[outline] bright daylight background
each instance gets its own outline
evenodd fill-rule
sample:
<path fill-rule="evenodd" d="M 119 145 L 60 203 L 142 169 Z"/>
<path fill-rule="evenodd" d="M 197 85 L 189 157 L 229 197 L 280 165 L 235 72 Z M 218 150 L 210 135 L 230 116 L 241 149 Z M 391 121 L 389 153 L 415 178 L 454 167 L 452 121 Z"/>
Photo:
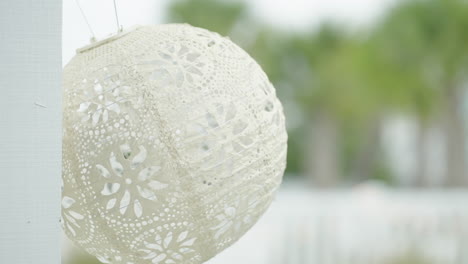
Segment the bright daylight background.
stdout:
<path fill-rule="evenodd" d="M 216 264 L 468 264 L 468 156 L 467 152 L 468 82 L 468 2 L 461 0 L 352 0 L 291 0 L 285 1 L 263 0 L 236 1 L 196 0 L 131 0 L 117 0 L 120 21 L 125 29 L 135 24 L 183 22 L 206 28 L 227 35 L 257 59 L 269 76 L 285 109 L 289 134 L 288 165 L 282 186 L 273 205 L 255 227 L 235 245 L 207 263 Z M 63 15 L 63 59 L 66 64 L 78 48 L 89 43 L 90 34 L 74 0 L 64 0 Z M 116 31 L 112 0 L 80 0 L 81 5 L 98 39 Z M 73 246 L 64 237 L 63 256 L 64 264 L 90 264 L 99 262 Z"/>

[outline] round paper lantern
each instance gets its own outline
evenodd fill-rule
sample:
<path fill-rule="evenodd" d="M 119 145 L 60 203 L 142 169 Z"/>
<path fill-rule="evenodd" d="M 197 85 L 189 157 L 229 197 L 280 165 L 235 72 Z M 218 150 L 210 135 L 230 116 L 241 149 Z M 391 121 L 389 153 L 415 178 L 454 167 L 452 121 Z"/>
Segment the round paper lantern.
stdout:
<path fill-rule="evenodd" d="M 78 50 L 76 55 L 64 69 L 63 197 L 62 202 L 63 226 L 69 238 L 103 262 L 132 264 L 149 263 L 202 263 L 237 241 L 257 220 L 268 207 L 281 181 L 285 166 L 287 137 L 282 107 L 268 78 L 255 61 L 245 52 L 228 39 L 206 30 L 186 25 L 175 24 L 140 27 Z"/>

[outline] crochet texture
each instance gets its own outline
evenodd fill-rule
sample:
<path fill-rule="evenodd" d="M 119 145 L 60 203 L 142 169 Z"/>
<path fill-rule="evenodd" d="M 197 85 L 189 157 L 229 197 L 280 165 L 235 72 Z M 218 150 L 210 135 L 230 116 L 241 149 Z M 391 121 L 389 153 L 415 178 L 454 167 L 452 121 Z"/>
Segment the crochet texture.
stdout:
<path fill-rule="evenodd" d="M 105 263 L 141 264 L 146 263 L 202 263 L 237 241 L 262 215 L 272 200 L 274 192 L 280 184 L 285 167 L 287 137 L 282 107 L 268 78 L 256 62 L 244 51 L 228 39 L 206 30 L 186 25 L 173 24 L 140 27 L 131 32 L 78 51 L 76 55 L 64 69 L 63 120 L 63 179 L 62 222 L 66 233 L 70 239 Z"/>

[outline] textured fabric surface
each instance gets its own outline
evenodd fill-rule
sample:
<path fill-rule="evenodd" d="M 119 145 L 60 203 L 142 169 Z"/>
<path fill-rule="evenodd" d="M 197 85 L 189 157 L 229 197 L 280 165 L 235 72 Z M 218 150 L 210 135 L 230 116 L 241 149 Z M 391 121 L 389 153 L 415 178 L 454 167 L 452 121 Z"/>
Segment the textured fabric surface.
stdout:
<path fill-rule="evenodd" d="M 61 112 L 62 65 L 61 60 L 62 0 L 0 0 L 0 9 L 0 156 L 1 179 L 0 188 L 0 263 L 31 264 L 60 264 L 60 194 L 62 117 Z"/>
<path fill-rule="evenodd" d="M 203 263 L 236 241 L 252 226 L 268 207 L 281 181 L 285 166 L 287 137 L 282 107 L 268 78 L 258 65 L 249 55 L 228 39 L 206 30 L 186 25 L 175 24 L 142 27 L 114 39 L 80 51 L 64 69 L 64 112 L 62 217 L 65 231 L 72 240 L 105 263 L 143 264 L 148 263 Z"/>

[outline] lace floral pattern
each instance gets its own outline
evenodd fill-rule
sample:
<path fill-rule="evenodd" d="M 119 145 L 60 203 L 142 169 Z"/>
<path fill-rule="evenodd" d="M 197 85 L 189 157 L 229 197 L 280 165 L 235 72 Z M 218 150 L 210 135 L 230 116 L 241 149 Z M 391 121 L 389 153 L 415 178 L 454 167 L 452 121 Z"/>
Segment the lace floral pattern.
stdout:
<path fill-rule="evenodd" d="M 159 234 L 155 236 L 154 240 L 150 242 L 145 242 L 145 249 L 139 250 L 144 253 L 144 259 L 150 259 L 153 263 L 157 264 L 161 263 L 168 264 L 180 263 L 185 259 L 188 254 L 195 252 L 195 251 L 192 247 L 197 238 L 190 238 L 188 235 L 188 231 L 184 231 L 176 236 L 173 232 L 168 232 L 163 238 Z"/>
<path fill-rule="evenodd" d="M 274 193 L 280 184 L 285 167 L 287 137 L 282 107 L 270 82 L 256 62 L 244 51 L 228 39 L 209 31 L 187 25 L 142 26 L 128 33 L 123 33 L 114 39 L 81 49 L 64 70 L 64 91 L 63 177 L 62 222 L 68 237 L 106 264 L 198 264 L 206 261 L 239 239 L 258 219 L 268 207 Z"/>
<path fill-rule="evenodd" d="M 155 165 L 144 166 L 147 156 L 147 151 L 144 146 L 139 146 L 139 152 L 133 152 L 128 143 L 120 146 L 118 154 L 111 152 L 109 159 L 109 168 L 100 164 L 96 164 L 96 168 L 99 172 L 100 176 L 107 179 L 100 194 L 109 198 L 106 205 L 106 210 L 117 208 L 122 215 L 126 214 L 129 207 L 133 208 L 134 215 L 138 218 L 142 216 L 143 212 L 143 208 L 140 200 L 145 199 L 151 201 L 157 201 L 157 192 L 167 187 L 167 184 L 157 180 L 154 176 L 161 168 Z"/>
<path fill-rule="evenodd" d="M 77 202 L 72 198 L 67 196 L 63 196 L 62 199 L 62 219 L 64 228 L 70 232 L 72 236 L 76 236 L 77 232 L 77 229 L 81 228 L 82 223 L 81 222 L 84 218 L 85 217 L 81 214 L 73 210 L 73 205 Z"/>

